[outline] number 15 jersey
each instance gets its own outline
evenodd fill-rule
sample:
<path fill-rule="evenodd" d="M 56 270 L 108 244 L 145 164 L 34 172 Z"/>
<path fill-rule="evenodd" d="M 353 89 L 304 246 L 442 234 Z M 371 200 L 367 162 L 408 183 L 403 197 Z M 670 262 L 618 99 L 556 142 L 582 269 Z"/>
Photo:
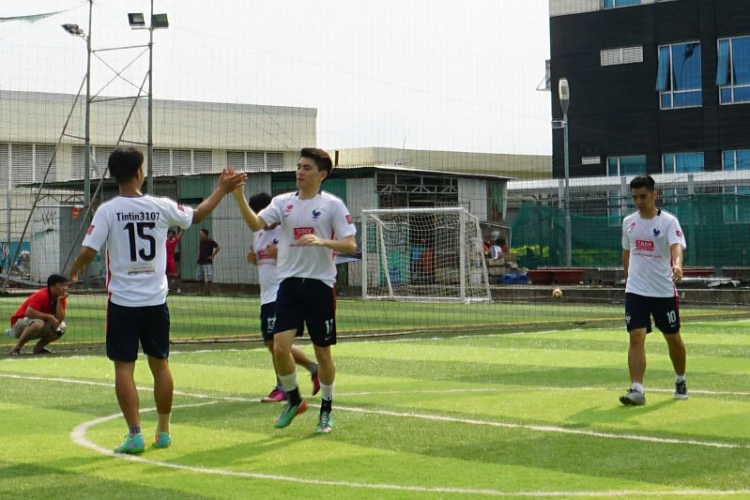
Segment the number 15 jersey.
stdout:
<path fill-rule="evenodd" d="M 175 225 L 186 230 L 192 223 L 193 209 L 183 206 L 168 198 L 147 195 L 133 196 L 120 195 L 102 204 L 96 212 L 82 244 L 97 251 L 106 243 L 107 287 L 112 302 L 120 306 L 133 307 L 161 305 L 165 303 L 168 289 L 166 273 L 166 241 L 168 228 Z"/>

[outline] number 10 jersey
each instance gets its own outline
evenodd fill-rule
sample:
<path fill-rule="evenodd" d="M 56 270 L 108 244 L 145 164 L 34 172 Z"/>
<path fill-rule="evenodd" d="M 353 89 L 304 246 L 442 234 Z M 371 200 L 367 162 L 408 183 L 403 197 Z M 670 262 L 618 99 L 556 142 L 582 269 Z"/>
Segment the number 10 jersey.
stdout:
<path fill-rule="evenodd" d="M 161 305 L 165 303 L 168 289 L 166 273 L 166 241 L 168 228 L 175 225 L 183 229 L 189 228 L 192 222 L 193 209 L 183 206 L 168 198 L 147 195 L 133 196 L 120 195 L 102 204 L 96 212 L 82 244 L 97 251 L 106 243 L 107 287 L 112 302 L 120 306 L 133 307 Z"/>

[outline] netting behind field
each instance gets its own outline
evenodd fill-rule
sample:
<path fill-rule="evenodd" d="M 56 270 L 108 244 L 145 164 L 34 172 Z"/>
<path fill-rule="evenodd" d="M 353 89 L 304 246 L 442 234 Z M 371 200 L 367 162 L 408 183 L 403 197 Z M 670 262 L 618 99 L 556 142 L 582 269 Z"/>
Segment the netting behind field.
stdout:
<path fill-rule="evenodd" d="M 263 191 L 275 195 L 296 189 L 295 170 L 300 148 L 314 145 L 330 152 L 336 167 L 322 188 L 341 198 L 351 211 L 361 251 L 377 256 L 378 267 L 364 273 L 355 255 L 338 265 L 338 327 L 343 336 L 413 332 L 509 331 L 621 324 L 623 311 L 620 229 L 622 217 L 633 210 L 625 174 L 655 173 L 661 206 L 679 216 L 688 242 L 686 264 L 694 274 L 680 288 L 685 319 L 745 317 L 750 269 L 746 226 L 750 219 L 750 155 L 742 105 L 708 106 L 716 86 L 703 90 L 705 117 L 739 115 L 733 126 L 675 118 L 701 109 L 661 110 L 655 82 L 661 68 L 653 34 L 616 48 L 609 39 L 583 43 L 565 33 L 597 33 L 620 16 L 628 22 L 622 30 L 603 30 L 638 39 L 632 28 L 653 24 L 631 19 L 655 19 L 664 44 L 692 40 L 698 22 L 670 21 L 669 8 L 708 22 L 709 12 L 728 20 L 731 1 L 715 9 L 697 9 L 697 2 L 624 2 L 629 8 L 585 0 L 469 0 L 460 4 L 446 0 L 355 2 L 341 0 L 276 2 L 155 0 L 154 11 L 169 15 L 169 28 L 132 30 L 126 14 L 143 11 L 148 26 L 151 1 L 4 0 L 0 27 L 0 142 L 0 273 L 7 296 L 0 297 L 0 319 L 9 317 L 30 292 L 41 287 L 49 274 L 68 271 L 94 209 L 118 193 L 106 170 L 107 157 L 117 144 L 135 145 L 147 155 L 150 134 L 153 155 L 146 166 L 153 178 L 153 192 L 195 207 L 213 191 L 218 173 L 227 165 L 251 173 L 246 196 Z M 215 341 L 259 338 L 258 273 L 245 257 L 253 239 L 231 198 L 223 201 L 211 217 L 185 232 L 178 247 L 180 282 L 170 283 L 174 341 Z M 65 345 L 74 348 L 100 345 L 104 338 L 106 266 L 101 255 L 89 266 L 83 284 L 73 287 Z M 570 152 L 573 269 L 566 269 L 562 131 L 550 127 L 562 117 L 556 86 L 562 75 L 571 79 Z M 467 215 L 464 224 L 422 217 L 370 232 L 365 223 L 365 210 L 458 207 Z M 209 297 L 197 279 L 198 231 L 203 227 L 222 248 L 216 258 L 214 292 Z M 731 68 L 744 68 L 745 26 L 740 33 L 731 32 Z M 679 148 L 659 152 L 659 133 L 642 125 L 647 121 L 669 129 Z M 715 72 L 710 51 L 729 42 L 712 41 L 690 57 L 705 56 L 703 71 Z M 695 130 L 725 130 L 733 141 L 695 140 Z M 385 300 L 363 300 L 363 278 L 373 286 L 371 293 Z M 72 22 L 80 28 L 73 37 L 59 27 Z M 632 91 L 642 102 L 623 110 Z M 564 297 L 553 300 L 551 290 L 560 287 Z M 90 207 L 84 188 L 90 179 Z"/>

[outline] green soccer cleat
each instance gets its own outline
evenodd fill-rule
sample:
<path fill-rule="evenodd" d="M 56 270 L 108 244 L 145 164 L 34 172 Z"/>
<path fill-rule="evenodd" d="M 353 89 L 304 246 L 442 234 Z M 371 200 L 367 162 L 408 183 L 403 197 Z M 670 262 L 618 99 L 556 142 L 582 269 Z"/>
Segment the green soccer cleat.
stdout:
<path fill-rule="evenodd" d="M 291 403 L 287 403 L 282 411 L 280 415 L 276 420 L 274 426 L 277 428 L 283 428 L 291 424 L 292 420 L 298 415 L 304 413 L 307 409 L 307 404 L 305 400 L 302 400 L 299 405 L 292 406 Z"/>
<path fill-rule="evenodd" d="M 333 424 L 334 422 L 332 413 L 327 412 L 321 412 L 316 430 L 316 434 L 330 434 L 333 429 Z"/>
<path fill-rule="evenodd" d="M 167 448 L 171 445 L 171 438 L 169 433 L 165 432 L 160 432 L 155 435 L 155 440 L 153 446 L 155 448 L 160 448 L 158 449 Z"/>
<path fill-rule="evenodd" d="M 636 406 L 645 405 L 646 399 L 644 394 L 636 390 L 631 388 L 628 392 L 619 398 L 619 400 L 623 405 L 630 406 Z"/>
<path fill-rule="evenodd" d="M 119 446 L 114 449 L 114 453 L 135 454 L 144 452 L 145 448 L 145 443 L 143 434 L 139 433 L 131 437 L 126 436 L 125 441 Z"/>

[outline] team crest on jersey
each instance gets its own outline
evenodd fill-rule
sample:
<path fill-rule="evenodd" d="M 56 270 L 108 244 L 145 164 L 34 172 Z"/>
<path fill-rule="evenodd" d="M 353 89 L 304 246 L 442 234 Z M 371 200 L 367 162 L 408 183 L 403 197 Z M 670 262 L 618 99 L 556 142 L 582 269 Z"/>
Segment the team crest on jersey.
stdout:
<path fill-rule="evenodd" d="M 351 215 L 349 214 L 346 215 L 346 220 L 348 224 L 353 224 L 353 220 Z"/>
<path fill-rule="evenodd" d="M 184 206 L 183 204 L 178 203 L 177 207 L 178 209 L 179 210 L 184 212 L 185 211 Z"/>
<path fill-rule="evenodd" d="M 317 220 L 320 216 L 322 212 L 318 210 L 314 209 L 313 209 L 311 213 L 312 213 L 312 218 L 313 220 Z"/>
<path fill-rule="evenodd" d="M 683 234 L 681 230 L 677 230 L 676 233 L 677 236 L 679 237 L 683 237 Z"/>
<path fill-rule="evenodd" d="M 87 230 L 87 235 L 91 235 L 94 229 L 94 225 L 90 225 Z"/>
<path fill-rule="evenodd" d="M 627 231 L 629 233 L 630 233 L 634 230 L 636 226 L 636 222 L 633 222 L 628 226 Z"/>
<path fill-rule="evenodd" d="M 654 237 L 658 237 L 660 235 L 661 231 L 659 227 L 655 227 L 653 230 L 653 233 Z"/>
<path fill-rule="evenodd" d="M 278 238 L 274 238 L 273 241 L 273 245 L 278 245 L 279 241 Z"/>

